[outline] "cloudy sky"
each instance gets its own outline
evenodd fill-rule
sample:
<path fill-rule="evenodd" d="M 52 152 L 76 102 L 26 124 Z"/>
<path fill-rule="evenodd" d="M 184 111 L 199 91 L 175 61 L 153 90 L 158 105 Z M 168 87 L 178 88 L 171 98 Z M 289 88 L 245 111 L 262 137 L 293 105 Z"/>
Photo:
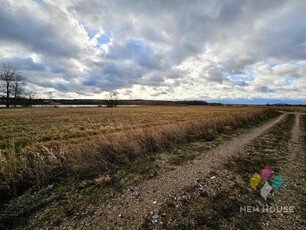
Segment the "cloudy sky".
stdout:
<path fill-rule="evenodd" d="M 27 90 L 35 93 L 36 97 L 55 98 L 104 98 L 107 92 L 118 91 L 121 98 L 132 99 L 138 98 L 147 99 L 199 99 L 211 101 L 236 102 L 267 102 L 271 101 L 294 102 L 304 102 L 306 95 L 306 0 L 204 0 L 198 1 L 180 0 L 175 1 L 151 0 L 0 0 L 0 63 L 9 63 L 24 74 L 28 79 Z"/>

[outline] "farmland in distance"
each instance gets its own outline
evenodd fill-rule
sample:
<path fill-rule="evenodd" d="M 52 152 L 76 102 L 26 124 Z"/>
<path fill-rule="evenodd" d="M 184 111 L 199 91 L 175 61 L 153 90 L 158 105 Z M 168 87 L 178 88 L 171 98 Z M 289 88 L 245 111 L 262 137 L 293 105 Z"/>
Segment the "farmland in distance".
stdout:
<path fill-rule="evenodd" d="M 181 124 L 193 122 L 205 122 L 218 119 L 219 120 L 237 117 L 248 116 L 262 109 L 255 107 L 188 107 L 183 106 L 179 107 L 147 107 L 106 109 L 100 108 L 50 108 L 3 110 L 0 111 L 0 143 L 1 151 L 5 152 L 12 147 L 15 153 L 20 153 L 26 148 L 31 148 L 31 146 L 42 145 L 50 147 L 55 145 L 78 144 L 96 136 L 122 132 L 127 130 L 142 129 L 150 127 L 159 127 L 171 124 Z"/>

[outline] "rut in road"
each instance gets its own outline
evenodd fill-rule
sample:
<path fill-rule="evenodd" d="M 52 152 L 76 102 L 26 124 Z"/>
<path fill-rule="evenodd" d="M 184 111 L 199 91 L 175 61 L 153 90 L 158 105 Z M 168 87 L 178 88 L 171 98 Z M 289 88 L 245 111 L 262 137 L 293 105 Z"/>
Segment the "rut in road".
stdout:
<path fill-rule="evenodd" d="M 267 226 L 267 229 L 305 229 L 306 223 L 305 211 L 306 191 L 305 175 L 306 161 L 306 157 L 303 148 L 302 138 L 304 134 L 301 129 L 301 115 L 305 115 L 301 113 L 295 113 L 295 123 L 292 130 L 292 134 L 291 139 L 288 145 L 288 151 L 286 159 L 282 166 L 283 170 L 282 176 L 286 179 L 286 189 L 278 194 L 277 205 L 281 207 L 290 206 L 294 208 L 294 213 L 284 214 L 279 215 L 278 213 L 270 214 L 269 218 L 270 220 L 269 226 Z"/>
<path fill-rule="evenodd" d="M 175 170 L 166 172 L 159 175 L 157 177 L 144 182 L 137 187 L 133 187 L 126 189 L 123 193 L 101 206 L 92 216 L 86 218 L 79 223 L 78 228 L 83 229 L 118 229 L 122 228 L 137 229 L 147 215 L 156 213 L 165 199 L 190 185 L 197 179 L 205 177 L 210 171 L 219 167 L 228 159 L 243 149 L 246 145 L 282 120 L 287 114 L 282 114 L 277 118 L 234 138 L 230 141 L 206 153 L 201 155 L 195 160 L 191 164 L 177 167 Z"/>

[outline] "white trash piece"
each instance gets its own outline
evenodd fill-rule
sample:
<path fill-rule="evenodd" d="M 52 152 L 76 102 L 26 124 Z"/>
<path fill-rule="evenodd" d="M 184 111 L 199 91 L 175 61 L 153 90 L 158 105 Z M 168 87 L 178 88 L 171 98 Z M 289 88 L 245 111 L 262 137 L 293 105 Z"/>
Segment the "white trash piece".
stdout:
<path fill-rule="evenodd" d="M 263 187 L 262 187 L 260 191 L 261 191 L 261 195 L 266 201 L 267 199 L 267 197 L 270 193 L 273 188 L 272 186 L 271 186 L 266 182 Z"/>

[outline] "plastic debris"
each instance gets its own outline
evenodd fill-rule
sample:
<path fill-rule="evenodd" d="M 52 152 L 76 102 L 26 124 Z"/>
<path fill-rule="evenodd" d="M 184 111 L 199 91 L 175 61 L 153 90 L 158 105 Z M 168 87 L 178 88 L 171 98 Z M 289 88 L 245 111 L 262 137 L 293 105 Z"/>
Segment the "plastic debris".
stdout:
<path fill-rule="evenodd" d="M 272 181 L 272 186 L 274 191 L 278 191 L 280 187 L 284 182 L 284 179 L 279 175 L 277 175 L 277 177 L 276 175 Z"/>
<path fill-rule="evenodd" d="M 261 176 L 257 173 L 254 173 L 251 179 L 250 180 L 250 185 L 253 190 L 256 190 L 257 185 L 258 185 L 262 180 Z"/>
<path fill-rule="evenodd" d="M 212 176 L 210 179 L 212 180 L 216 178 L 216 176 Z"/>
<path fill-rule="evenodd" d="M 266 165 L 262 171 L 260 173 L 261 176 L 264 181 L 267 182 L 269 178 L 271 175 L 272 173 L 273 175 L 273 169 L 268 165 Z"/>
<path fill-rule="evenodd" d="M 49 190 L 53 189 L 54 185 L 48 185 L 46 189 Z"/>
<path fill-rule="evenodd" d="M 152 221 L 155 222 L 160 218 L 160 215 L 156 214 L 155 213 L 152 217 Z"/>
<path fill-rule="evenodd" d="M 273 188 L 266 182 L 263 187 L 262 187 L 260 191 L 261 191 L 261 195 L 266 201 L 267 199 L 267 197 L 270 193 Z"/>

